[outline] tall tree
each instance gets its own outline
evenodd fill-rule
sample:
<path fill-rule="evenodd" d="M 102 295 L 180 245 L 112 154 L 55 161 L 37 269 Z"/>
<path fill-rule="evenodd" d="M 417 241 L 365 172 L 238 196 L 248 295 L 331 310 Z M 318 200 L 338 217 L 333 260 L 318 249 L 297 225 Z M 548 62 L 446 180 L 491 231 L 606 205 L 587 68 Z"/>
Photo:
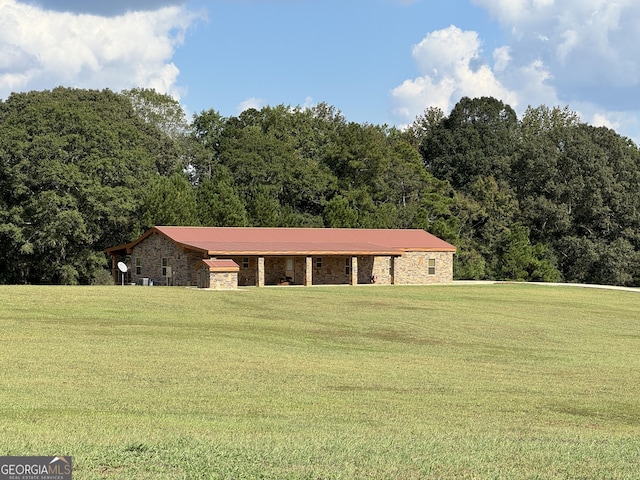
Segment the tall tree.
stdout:
<path fill-rule="evenodd" d="M 204 180 L 198 184 L 196 192 L 198 212 L 198 219 L 203 226 L 248 226 L 248 217 L 245 206 L 243 202 L 238 194 L 230 172 L 225 166 L 218 166 L 213 177 L 214 178 Z"/>
<path fill-rule="evenodd" d="M 191 131 L 191 139 L 195 145 L 193 154 L 189 166 L 192 170 L 192 175 L 195 183 L 203 179 L 211 179 L 216 166 L 220 163 L 221 147 L 221 142 L 224 132 L 226 123 L 228 119 L 213 109 L 210 109 L 193 115 Z"/>
<path fill-rule="evenodd" d="M 0 103 L 0 214 L 4 223 L 0 233 L 0 283 L 89 283 L 100 274 L 107 260 L 101 252 L 106 247 L 125 242 L 140 228 L 137 214 L 141 193 L 152 177 L 171 171 L 171 146 L 164 134 L 135 115 L 130 102 L 125 98 L 108 90 L 99 91 L 58 88 L 50 91 L 13 94 L 5 101 Z"/>
<path fill-rule="evenodd" d="M 576 114 L 566 109 L 539 107 L 527 111 L 522 121 L 522 142 L 513 171 L 514 186 L 520 201 L 522 220 L 531 227 L 532 238 L 550 245 L 556 251 L 564 277 L 569 281 L 632 284 L 639 282 L 635 263 L 616 258 L 617 254 L 632 260 L 640 248 L 640 154 L 636 145 L 609 129 L 591 127 L 580 122 Z"/>
<path fill-rule="evenodd" d="M 181 173 L 175 173 L 170 177 L 156 176 L 142 196 L 141 217 L 145 229 L 158 225 L 175 225 L 196 226 L 201 223 L 198 217 L 198 209 L 195 191 L 185 175 Z"/>
<path fill-rule="evenodd" d="M 250 221 L 253 226 L 264 227 L 273 227 L 282 226 L 281 219 L 281 206 L 273 193 L 273 189 L 266 185 L 258 186 L 249 193 L 248 208 L 250 217 Z"/>
<path fill-rule="evenodd" d="M 532 245 L 529 236 L 529 229 L 517 221 L 509 229 L 504 239 L 500 259 L 499 269 L 497 273 L 498 277 L 518 281 L 540 281 L 555 282 L 561 279 L 560 273 L 555 265 L 555 260 L 549 249 L 540 244 Z"/>
<path fill-rule="evenodd" d="M 445 119 L 445 115 L 441 108 L 433 107 L 429 107 L 420 115 L 413 122 L 405 131 L 405 136 L 414 148 L 419 149 L 425 138 L 432 134 L 435 129 L 437 129 L 441 122 Z"/>
<path fill-rule="evenodd" d="M 189 127 L 189 123 L 182 107 L 178 101 L 166 94 L 162 94 L 153 89 L 145 88 L 132 88 L 134 89 L 124 90 L 120 93 L 130 101 L 134 111 L 147 123 L 153 125 L 170 138 L 175 140 L 183 138 L 188 133 Z"/>
<path fill-rule="evenodd" d="M 349 201 L 340 195 L 337 195 L 325 204 L 324 215 L 324 221 L 326 226 L 330 228 L 353 228 L 357 226 L 358 218 L 358 212 L 350 206 Z"/>
<path fill-rule="evenodd" d="M 427 169 L 438 178 L 447 180 L 457 189 L 463 189 L 479 178 L 491 176 L 500 181 L 507 180 L 518 141 L 519 127 L 516 113 L 511 107 L 496 99 L 487 97 L 472 99 L 465 97 L 458 102 L 449 115 L 426 132 L 420 148 Z"/>

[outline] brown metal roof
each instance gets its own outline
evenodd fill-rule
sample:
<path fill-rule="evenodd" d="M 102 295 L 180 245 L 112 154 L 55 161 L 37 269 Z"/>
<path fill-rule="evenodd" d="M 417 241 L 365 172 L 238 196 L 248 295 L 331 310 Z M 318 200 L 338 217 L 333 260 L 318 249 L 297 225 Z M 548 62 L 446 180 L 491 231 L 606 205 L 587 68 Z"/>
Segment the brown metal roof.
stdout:
<path fill-rule="evenodd" d="M 228 259 L 219 259 L 217 260 L 207 259 L 202 261 L 209 270 L 213 272 L 228 272 L 239 271 L 239 265 L 232 260 Z"/>
<path fill-rule="evenodd" d="M 456 252 L 456 247 L 423 230 L 413 229 L 346 229 L 324 228 L 270 228 L 248 227 L 187 227 L 159 226 L 151 229 L 136 240 L 128 244 L 109 248 L 105 251 L 113 255 L 130 253 L 131 248 L 154 232 L 158 232 L 186 249 L 197 250 L 211 256 L 222 255 L 399 255 L 408 251 L 437 251 Z"/>
<path fill-rule="evenodd" d="M 161 226 L 154 229 L 187 248 L 200 250 L 210 255 L 252 254 L 275 255 L 309 254 L 313 255 L 326 254 L 360 254 L 399 255 L 407 251 L 456 251 L 455 247 L 423 230 L 377 229 L 336 229 L 314 228 L 252 228 L 230 227 L 179 227 Z"/>

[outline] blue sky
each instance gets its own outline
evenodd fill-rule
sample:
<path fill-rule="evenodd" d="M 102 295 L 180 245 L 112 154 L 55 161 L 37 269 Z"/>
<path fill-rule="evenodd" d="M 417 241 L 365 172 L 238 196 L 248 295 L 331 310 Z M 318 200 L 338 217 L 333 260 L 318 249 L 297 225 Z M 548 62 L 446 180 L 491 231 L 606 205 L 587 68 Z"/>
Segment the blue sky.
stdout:
<path fill-rule="evenodd" d="M 6 98 L 11 92 L 47 89 L 60 85 L 84 88 L 110 88 L 115 91 L 135 87 L 151 87 L 178 98 L 189 114 L 212 108 L 227 116 L 239 114 L 244 108 L 279 104 L 309 106 L 323 101 L 336 107 L 351 121 L 404 126 L 430 106 L 442 108 L 446 115 L 462 96 L 490 95 L 509 103 L 521 116 L 529 105 L 567 106 L 589 124 L 608 126 L 638 142 L 640 138 L 640 61 L 635 49 L 640 42 L 640 3 L 635 0 L 153 0 L 94 2 L 79 0 L 0 0 L 0 98 Z"/>
<path fill-rule="evenodd" d="M 184 101 L 188 106 L 213 107 L 227 114 L 236 114 L 243 103 L 303 105 L 323 101 L 339 108 L 349 120 L 374 123 L 395 123 L 391 114 L 390 91 L 417 72 L 411 54 L 412 45 L 422 40 L 425 32 L 449 26 L 454 22 L 463 25 L 481 25 L 486 14 L 465 2 L 428 2 L 446 5 L 434 10 L 426 4 L 403 5 L 393 0 L 325 0 L 321 1 L 262 1 L 246 2 L 218 1 L 208 7 L 208 21 L 200 24 L 187 34 L 185 46 L 177 50 L 175 61 L 189 71 L 189 75 L 206 81 L 190 83 Z M 197 8 L 206 4 L 193 2 L 193 6 Z"/>

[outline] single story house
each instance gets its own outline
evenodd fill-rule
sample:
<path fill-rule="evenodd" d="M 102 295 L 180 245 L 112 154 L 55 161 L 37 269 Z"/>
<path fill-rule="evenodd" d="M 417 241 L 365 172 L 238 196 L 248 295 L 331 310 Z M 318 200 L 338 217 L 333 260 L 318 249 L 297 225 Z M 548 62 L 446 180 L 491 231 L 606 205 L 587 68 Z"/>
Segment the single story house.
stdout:
<path fill-rule="evenodd" d="M 185 227 L 155 226 L 131 243 L 109 248 L 105 252 L 112 256 L 112 268 L 115 281 L 121 278 L 117 265 L 122 260 L 128 267 L 126 282 L 130 283 L 162 285 L 197 286 L 205 288 L 234 288 L 238 286 L 290 285 L 367 284 L 371 283 L 393 285 L 445 283 L 453 281 L 453 255 L 456 250 L 454 246 L 423 230 L 382 229 L 298 228 Z"/>

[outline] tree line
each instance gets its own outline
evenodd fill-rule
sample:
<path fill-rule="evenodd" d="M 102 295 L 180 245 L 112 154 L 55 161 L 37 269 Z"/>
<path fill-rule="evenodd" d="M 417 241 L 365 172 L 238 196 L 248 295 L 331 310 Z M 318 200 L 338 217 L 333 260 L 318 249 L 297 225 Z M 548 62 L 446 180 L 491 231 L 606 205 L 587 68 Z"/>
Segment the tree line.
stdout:
<path fill-rule="evenodd" d="M 246 110 L 237 116 L 225 117 L 212 109 L 195 114 L 189 121 L 178 102 L 152 90 L 136 89 L 120 92 L 57 88 L 51 91 L 16 93 L 0 103 L 0 283 L 41 283 L 86 284 L 110 281 L 103 249 L 130 241 L 152 225 L 422 228 L 458 246 L 454 269 L 455 278 L 582 282 L 627 285 L 640 285 L 640 152 L 633 142 L 610 129 L 588 126 L 567 108 L 531 107 L 519 119 L 511 107 L 494 98 L 462 98 L 448 116 L 438 109 L 428 109 L 406 129 L 348 121 L 335 107 L 322 103 L 311 108 L 280 106 Z"/>

